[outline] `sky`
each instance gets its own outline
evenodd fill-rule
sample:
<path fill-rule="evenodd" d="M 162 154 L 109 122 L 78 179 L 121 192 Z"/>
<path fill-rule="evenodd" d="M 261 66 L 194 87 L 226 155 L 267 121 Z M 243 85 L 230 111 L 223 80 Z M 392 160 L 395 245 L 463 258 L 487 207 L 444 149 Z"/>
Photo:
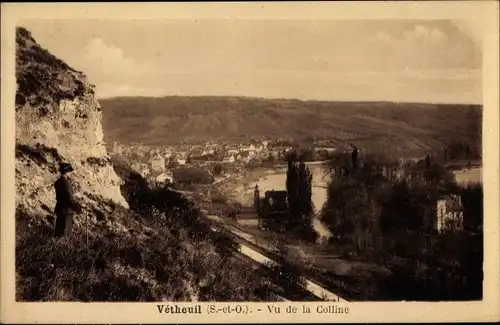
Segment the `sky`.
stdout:
<path fill-rule="evenodd" d="M 306 100 L 379 101 L 482 104 L 481 60 L 481 40 L 478 31 L 468 21 L 432 20 L 299 20 L 185 19 L 127 20 L 72 20 L 26 20 L 18 24 L 30 30 L 37 42 L 76 69 L 84 72 L 95 86 L 98 98 L 119 96 L 214 95 L 246 96 L 270 98 L 294 98 Z"/>

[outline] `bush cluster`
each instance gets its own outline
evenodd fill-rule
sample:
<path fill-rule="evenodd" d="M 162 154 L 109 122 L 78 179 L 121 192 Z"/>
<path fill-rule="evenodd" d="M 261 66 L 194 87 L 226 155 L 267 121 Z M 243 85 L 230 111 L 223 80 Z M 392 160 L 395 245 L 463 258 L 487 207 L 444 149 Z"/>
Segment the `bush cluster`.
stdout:
<path fill-rule="evenodd" d="M 322 220 L 332 233 L 332 244 L 343 247 L 348 251 L 357 255 L 366 257 L 391 269 L 392 276 L 378 281 L 374 290 L 391 299 L 418 300 L 441 300 L 482 299 L 482 222 L 483 218 L 482 185 L 458 186 L 444 167 L 431 163 L 430 157 L 402 168 L 410 171 L 408 177 L 392 178 L 390 170 L 396 166 L 380 158 L 367 156 L 357 164 L 358 168 L 354 168 L 349 159 L 338 158 L 332 165 L 332 179 L 328 189 L 328 198 L 322 212 Z M 462 197 L 464 228 L 452 230 L 441 233 L 436 231 L 436 201 L 449 193 Z"/>

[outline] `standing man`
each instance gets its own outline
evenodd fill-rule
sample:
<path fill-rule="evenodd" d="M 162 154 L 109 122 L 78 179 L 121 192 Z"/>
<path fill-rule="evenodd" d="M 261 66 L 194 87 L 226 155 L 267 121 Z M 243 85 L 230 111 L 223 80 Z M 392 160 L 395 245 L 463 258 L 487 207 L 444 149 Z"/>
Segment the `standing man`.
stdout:
<path fill-rule="evenodd" d="M 74 199 L 73 192 L 67 173 L 73 171 L 72 165 L 68 163 L 60 163 L 59 168 L 60 176 L 57 180 L 54 185 L 56 193 L 56 202 L 55 211 L 56 217 L 55 232 L 55 236 L 58 237 L 66 236 L 70 234 L 72 230 L 73 220 L 73 215 L 77 207 L 77 205 Z"/>
<path fill-rule="evenodd" d="M 353 146 L 352 157 L 352 163 L 353 169 L 357 169 L 358 155 L 358 150 L 356 146 Z"/>

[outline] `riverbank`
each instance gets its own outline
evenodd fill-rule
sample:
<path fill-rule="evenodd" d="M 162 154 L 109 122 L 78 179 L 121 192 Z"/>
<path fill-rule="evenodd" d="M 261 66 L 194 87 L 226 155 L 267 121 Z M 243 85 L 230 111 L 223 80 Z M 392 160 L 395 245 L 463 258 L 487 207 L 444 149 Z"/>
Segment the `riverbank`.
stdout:
<path fill-rule="evenodd" d="M 244 188 L 244 193 L 248 198 L 253 199 L 253 190 L 257 184 L 262 195 L 265 191 L 277 190 L 286 190 L 286 173 L 280 172 L 276 172 L 268 173 L 264 172 L 263 174 L 255 176 L 248 181 L 247 182 L 248 185 Z M 325 175 L 325 168 L 320 165 L 309 169 L 311 170 L 313 176 L 312 181 L 312 201 L 317 212 L 319 212 L 322 208 L 327 199 L 327 186 L 329 181 L 329 177 Z"/>
<path fill-rule="evenodd" d="M 468 169 L 468 168 L 457 170 L 452 171 L 454 175 L 456 183 L 460 185 L 466 185 L 472 183 L 482 184 L 482 167 L 475 167 Z"/>

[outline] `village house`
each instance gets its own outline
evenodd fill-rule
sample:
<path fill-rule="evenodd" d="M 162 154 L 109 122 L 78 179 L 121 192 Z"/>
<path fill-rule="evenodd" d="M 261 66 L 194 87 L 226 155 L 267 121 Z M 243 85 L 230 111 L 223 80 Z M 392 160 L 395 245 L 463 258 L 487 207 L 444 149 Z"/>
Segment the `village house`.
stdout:
<path fill-rule="evenodd" d="M 148 155 L 151 157 L 153 157 L 159 154 L 159 149 L 155 148 L 149 148 L 147 151 Z"/>
<path fill-rule="evenodd" d="M 440 233 L 447 231 L 456 231 L 463 230 L 463 207 L 460 195 L 449 194 L 443 196 L 437 201 L 435 226 L 434 228 Z"/>
<path fill-rule="evenodd" d="M 211 148 L 204 148 L 200 153 L 199 151 L 199 156 L 204 156 L 213 155 L 215 153 L 215 149 Z"/>
<path fill-rule="evenodd" d="M 164 158 L 159 154 L 157 154 L 153 156 L 150 163 L 151 165 L 151 171 L 154 172 L 163 172 L 165 169 L 165 158 Z"/>
<path fill-rule="evenodd" d="M 170 182 L 168 183 L 173 183 L 173 173 L 170 171 L 166 171 L 160 174 L 156 177 L 156 181 L 159 183 L 165 183 Z"/>
<path fill-rule="evenodd" d="M 136 146 L 133 151 L 138 154 L 138 155 L 143 156 L 146 154 L 147 150 L 148 149 L 143 146 Z"/>
<path fill-rule="evenodd" d="M 236 159 L 234 155 L 225 155 L 223 159 L 223 163 L 234 163 Z"/>
<path fill-rule="evenodd" d="M 236 155 L 241 151 L 235 148 L 230 148 L 227 150 L 227 154 L 230 155 Z"/>
<path fill-rule="evenodd" d="M 250 158 L 248 154 L 248 152 L 241 152 L 236 156 L 236 160 L 241 162 L 246 163 L 250 160 Z"/>
<path fill-rule="evenodd" d="M 171 158 L 173 154 L 172 151 L 173 150 L 167 149 L 166 149 L 163 154 L 164 158 L 167 159 Z"/>
<path fill-rule="evenodd" d="M 240 152 L 243 151 L 249 151 L 251 146 L 253 145 L 239 144 L 238 148 Z"/>
<path fill-rule="evenodd" d="M 203 148 L 197 147 L 198 148 L 193 148 L 189 153 L 190 156 L 193 157 L 199 157 L 204 155 L 205 150 Z"/>
<path fill-rule="evenodd" d="M 177 153 L 177 158 L 176 156 L 177 163 L 181 165 L 185 165 L 188 157 L 188 152 L 186 151 L 181 151 Z"/>
<path fill-rule="evenodd" d="M 149 167 L 147 164 L 141 163 L 135 163 L 131 165 L 132 170 L 133 170 L 139 174 L 144 178 L 148 176 L 150 173 Z"/>
<path fill-rule="evenodd" d="M 328 152 L 328 154 L 336 153 L 337 149 L 333 147 L 317 147 L 313 150 L 315 150 L 315 152 L 319 152 L 324 151 Z M 359 153 L 359 148 L 358 151 Z"/>
<path fill-rule="evenodd" d="M 249 155 L 250 159 L 258 157 L 257 156 L 257 152 L 254 150 L 249 150 L 248 153 L 248 157 Z"/>

